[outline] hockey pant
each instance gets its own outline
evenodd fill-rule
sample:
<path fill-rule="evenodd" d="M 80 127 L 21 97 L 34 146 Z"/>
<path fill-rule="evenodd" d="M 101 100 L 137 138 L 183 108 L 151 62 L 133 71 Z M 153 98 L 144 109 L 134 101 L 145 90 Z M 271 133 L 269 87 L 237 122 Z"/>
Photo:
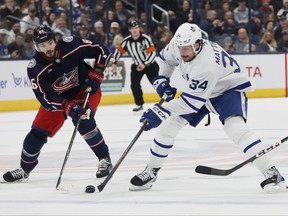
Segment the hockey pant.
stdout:
<path fill-rule="evenodd" d="M 51 112 L 46 110 L 41 106 L 38 112 L 32 125 L 32 129 L 27 135 L 24 140 L 22 149 L 20 166 L 25 170 L 32 170 L 38 163 L 38 158 L 41 150 L 43 146 L 47 141 L 47 137 L 53 137 L 58 131 L 62 126 L 66 118 L 63 112 Z M 88 106 L 91 110 L 90 119 L 85 119 L 81 120 L 78 130 L 83 137 L 86 142 L 98 158 L 100 159 L 109 155 L 108 148 L 99 129 L 96 124 L 94 117 L 95 112 L 99 103 L 101 96 L 101 91 L 98 91 L 97 93 L 89 97 Z M 77 122 L 73 122 L 74 126 Z M 69 141 L 67 138 L 67 144 Z"/>
<path fill-rule="evenodd" d="M 150 155 L 148 165 L 153 168 L 161 168 L 165 160 L 169 153 L 169 151 L 173 146 L 175 138 L 179 132 L 188 122 L 180 116 L 172 116 L 164 121 L 159 127 L 152 145 L 150 149 Z M 224 125 L 224 130 L 228 136 L 240 149 L 243 152 L 249 157 L 251 157 L 256 154 L 260 151 L 265 148 L 262 143 L 248 127 L 244 120 L 242 116 L 234 116 L 226 119 Z M 262 173 L 273 165 L 268 155 L 264 155 L 264 156 L 254 161 L 253 163 Z"/>

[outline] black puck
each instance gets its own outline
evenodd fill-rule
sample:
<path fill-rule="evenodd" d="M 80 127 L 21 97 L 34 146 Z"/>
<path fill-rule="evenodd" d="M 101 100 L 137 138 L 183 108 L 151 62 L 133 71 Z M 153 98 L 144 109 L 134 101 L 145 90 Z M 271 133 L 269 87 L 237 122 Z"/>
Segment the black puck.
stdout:
<path fill-rule="evenodd" d="M 85 189 L 86 193 L 94 193 L 95 191 L 95 187 L 92 185 L 87 185 L 86 187 L 86 191 Z"/>

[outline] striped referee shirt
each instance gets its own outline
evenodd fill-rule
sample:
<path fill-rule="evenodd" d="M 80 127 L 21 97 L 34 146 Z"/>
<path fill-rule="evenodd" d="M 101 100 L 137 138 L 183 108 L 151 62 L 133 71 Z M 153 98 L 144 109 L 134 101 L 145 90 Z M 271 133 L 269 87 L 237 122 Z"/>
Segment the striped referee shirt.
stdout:
<path fill-rule="evenodd" d="M 132 58 L 135 65 L 143 64 L 147 66 L 154 62 L 155 61 L 156 53 L 155 47 L 150 37 L 145 34 L 141 33 L 139 38 L 136 40 L 133 39 L 131 35 L 130 35 L 123 39 L 122 43 L 118 45 L 116 51 L 115 49 L 114 57 L 115 58 L 110 60 L 114 63 L 118 63 L 117 62 L 122 55 L 124 55 L 128 50 L 128 52 Z"/>

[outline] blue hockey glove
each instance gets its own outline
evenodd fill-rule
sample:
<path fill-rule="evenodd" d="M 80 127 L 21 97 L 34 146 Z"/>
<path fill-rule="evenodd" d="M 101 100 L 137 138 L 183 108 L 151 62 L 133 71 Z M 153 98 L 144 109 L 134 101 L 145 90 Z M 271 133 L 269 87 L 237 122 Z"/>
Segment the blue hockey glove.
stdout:
<path fill-rule="evenodd" d="M 78 120 L 79 118 L 84 119 L 89 119 L 90 115 L 90 108 L 89 111 L 84 108 L 76 102 L 74 101 L 68 101 L 64 104 L 63 108 L 66 115 L 71 117 L 74 121 Z"/>
<path fill-rule="evenodd" d="M 154 107 L 151 108 L 144 112 L 142 116 L 141 117 L 140 122 L 144 122 L 146 118 L 147 122 L 146 126 L 144 129 L 144 131 L 147 131 L 153 128 L 155 128 L 159 126 L 162 122 L 164 120 L 170 116 L 170 112 L 161 106 L 157 104 L 155 104 Z"/>
<path fill-rule="evenodd" d="M 156 91 L 161 98 L 163 98 L 163 95 L 166 94 L 167 96 L 166 101 L 168 102 L 174 98 L 176 94 L 177 90 L 176 88 L 170 86 L 169 81 L 170 83 L 169 79 L 163 76 L 158 76 L 153 79 L 153 86 Z"/>
<path fill-rule="evenodd" d="M 103 71 L 105 70 L 105 67 L 96 67 L 95 69 L 90 71 L 88 74 L 84 84 L 83 85 L 82 89 L 84 89 L 86 91 L 88 87 L 91 87 L 90 95 L 92 95 L 96 93 L 99 89 L 104 77 Z"/>

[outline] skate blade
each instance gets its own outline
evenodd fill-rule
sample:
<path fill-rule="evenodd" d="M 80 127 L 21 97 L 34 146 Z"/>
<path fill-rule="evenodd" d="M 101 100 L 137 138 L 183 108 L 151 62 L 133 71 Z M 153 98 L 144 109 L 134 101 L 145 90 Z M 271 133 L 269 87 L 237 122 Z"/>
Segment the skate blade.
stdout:
<path fill-rule="evenodd" d="M 129 191 L 141 191 L 148 190 L 152 188 L 152 183 L 147 183 L 146 185 L 140 186 L 136 186 L 131 184 L 129 188 Z"/>
<path fill-rule="evenodd" d="M 268 193 L 275 193 L 286 192 L 288 191 L 288 187 L 285 184 L 285 182 L 281 182 L 276 185 L 274 184 L 269 184 L 264 187 L 264 190 Z"/>

